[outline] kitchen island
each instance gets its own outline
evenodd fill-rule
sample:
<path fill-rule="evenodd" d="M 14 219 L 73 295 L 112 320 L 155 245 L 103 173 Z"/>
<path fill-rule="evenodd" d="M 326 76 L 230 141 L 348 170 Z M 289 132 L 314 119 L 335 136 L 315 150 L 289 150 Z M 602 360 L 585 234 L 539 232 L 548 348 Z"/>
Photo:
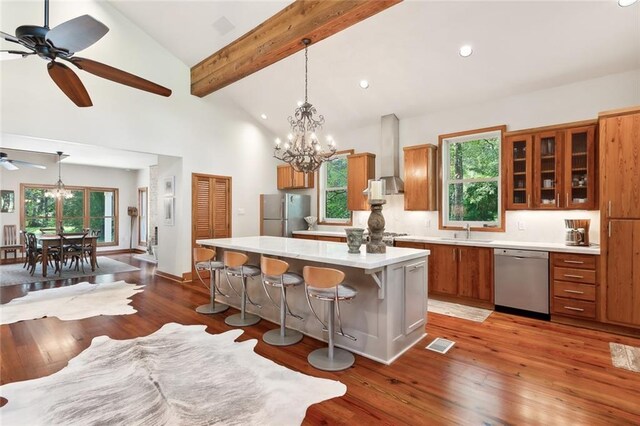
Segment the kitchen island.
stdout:
<path fill-rule="evenodd" d="M 335 339 L 336 345 L 379 362 L 389 364 L 425 336 L 427 301 L 427 263 L 428 250 L 388 247 L 386 254 L 367 254 L 363 244 L 360 254 L 348 254 L 347 244 L 341 243 L 263 236 L 198 240 L 196 244 L 217 249 L 217 258 L 221 260 L 224 250 L 240 251 L 249 255 L 249 264 L 260 265 L 260 255 L 276 257 L 288 262 L 290 266 L 290 272 L 302 273 L 302 268 L 307 265 L 341 269 L 345 274 L 345 283 L 357 289 L 359 293 L 352 302 L 340 304 L 344 331 L 358 339 L 354 341 L 336 334 Z M 287 326 L 315 338 L 326 341 L 327 337 L 320 324 L 310 311 L 304 293 L 304 285 L 289 290 L 287 296 L 291 310 L 304 319 L 287 318 Z M 247 311 L 279 324 L 279 311 L 268 299 L 260 282 L 260 276 L 248 281 L 248 293 L 251 299 L 262 306 L 262 309 L 247 303 Z M 230 298 L 220 297 L 220 302 L 239 307 L 240 298 L 231 290 L 223 276 L 221 286 Z M 326 304 L 313 304 L 321 318 L 326 322 Z M 231 281 L 235 288 L 240 289 L 240 281 Z M 275 301 L 279 301 L 279 294 L 274 294 Z"/>

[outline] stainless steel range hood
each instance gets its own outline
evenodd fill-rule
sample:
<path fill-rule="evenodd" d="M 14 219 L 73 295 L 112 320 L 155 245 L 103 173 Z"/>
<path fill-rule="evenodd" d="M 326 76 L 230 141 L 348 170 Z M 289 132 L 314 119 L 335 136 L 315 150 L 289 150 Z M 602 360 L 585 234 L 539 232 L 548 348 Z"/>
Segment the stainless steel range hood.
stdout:
<path fill-rule="evenodd" d="M 390 114 L 381 117 L 381 158 L 380 179 L 386 181 L 386 195 L 400 194 L 404 192 L 404 184 L 399 175 L 399 152 L 400 148 L 399 139 L 399 121 L 395 114 Z"/>

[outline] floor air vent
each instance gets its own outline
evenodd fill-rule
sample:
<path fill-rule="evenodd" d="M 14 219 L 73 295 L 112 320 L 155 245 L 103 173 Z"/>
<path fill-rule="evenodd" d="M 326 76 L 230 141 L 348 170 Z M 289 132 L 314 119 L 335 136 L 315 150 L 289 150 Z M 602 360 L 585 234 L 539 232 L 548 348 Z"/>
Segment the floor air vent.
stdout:
<path fill-rule="evenodd" d="M 431 342 L 426 348 L 427 349 L 437 352 L 441 354 L 445 354 L 450 349 L 454 346 L 455 342 L 442 338 L 437 338 Z"/>

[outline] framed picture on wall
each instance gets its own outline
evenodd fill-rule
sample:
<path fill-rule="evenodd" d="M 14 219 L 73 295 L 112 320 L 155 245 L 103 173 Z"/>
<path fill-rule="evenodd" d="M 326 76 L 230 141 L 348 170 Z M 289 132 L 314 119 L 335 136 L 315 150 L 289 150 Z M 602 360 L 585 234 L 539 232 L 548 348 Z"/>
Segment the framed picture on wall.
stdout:
<path fill-rule="evenodd" d="M 169 176 L 163 178 L 163 193 L 164 197 L 174 197 L 175 195 L 175 176 Z"/>
<path fill-rule="evenodd" d="M 175 222 L 175 198 L 165 198 L 164 201 L 163 216 L 164 224 L 168 226 L 173 226 Z"/>
<path fill-rule="evenodd" d="M 0 212 L 5 213 L 13 213 L 15 210 L 15 194 L 13 190 L 0 190 Z"/>

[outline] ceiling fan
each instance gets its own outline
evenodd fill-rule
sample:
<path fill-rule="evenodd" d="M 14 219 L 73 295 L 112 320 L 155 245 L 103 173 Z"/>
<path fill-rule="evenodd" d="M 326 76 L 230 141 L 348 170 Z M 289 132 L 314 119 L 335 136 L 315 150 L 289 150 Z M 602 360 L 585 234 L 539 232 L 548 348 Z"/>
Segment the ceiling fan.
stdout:
<path fill-rule="evenodd" d="M 51 29 L 49 27 L 49 0 L 44 0 L 44 26 L 26 25 L 19 26 L 15 31 L 15 36 L 0 31 L 3 39 L 20 45 L 24 50 L 0 50 L 9 54 L 27 56 L 36 55 L 48 61 L 47 67 L 50 76 L 59 88 L 79 107 L 87 107 L 92 106 L 92 102 L 84 86 L 78 76 L 67 66 L 58 60 L 63 60 L 69 62 L 79 69 L 103 78 L 138 89 L 166 97 L 171 95 L 171 90 L 145 79 L 107 65 L 88 59 L 74 56 L 76 52 L 80 51 L 92 45 L 100 39 L 108 32 L 109 28 L 89 15 L 80 16 L 67 21 Z"/>
<path fill-rule="evenodd" d="M 46 166 L 34 163 L 24 161 L 16 160 L 9 159 L 6 153 L 0 151 L 0 165 L 7 170 L 13 171 L 14 170 L 18 170 L 20 167 L 17 166 L 25 167 L 41 169 L 46 169 Z"/>

